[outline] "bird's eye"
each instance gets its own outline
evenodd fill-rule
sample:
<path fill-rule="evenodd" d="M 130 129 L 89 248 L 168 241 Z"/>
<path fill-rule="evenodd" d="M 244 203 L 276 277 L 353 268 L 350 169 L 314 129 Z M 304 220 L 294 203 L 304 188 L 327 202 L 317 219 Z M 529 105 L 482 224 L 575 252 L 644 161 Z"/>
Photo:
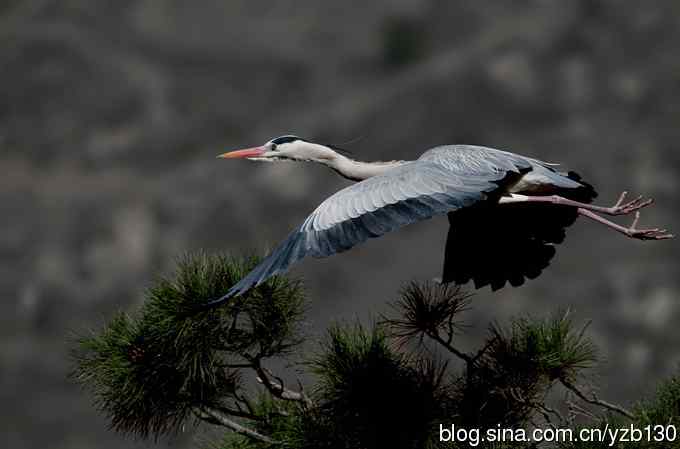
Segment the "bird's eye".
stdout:
<path fill-rule="evenodd" d="M 276 151 L 277 149 L 277 145 L 275 143 L 271 143 L 270 151 Z"/>

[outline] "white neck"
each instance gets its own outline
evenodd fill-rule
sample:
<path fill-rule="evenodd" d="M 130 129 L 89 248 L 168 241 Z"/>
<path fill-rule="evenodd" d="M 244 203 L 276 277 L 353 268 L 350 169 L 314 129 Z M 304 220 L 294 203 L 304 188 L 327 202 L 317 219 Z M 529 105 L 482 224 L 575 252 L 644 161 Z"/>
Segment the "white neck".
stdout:
<path fill-rule="evenodd" d="M 404 163 L 404 161 L 374 162 L 362 162 L 353 160 L 336 152 L 334 157 L 322 162 L 345 178 L 355 181 L 361 181 L 382 173 L 388 170 L 398 166 Z"/>

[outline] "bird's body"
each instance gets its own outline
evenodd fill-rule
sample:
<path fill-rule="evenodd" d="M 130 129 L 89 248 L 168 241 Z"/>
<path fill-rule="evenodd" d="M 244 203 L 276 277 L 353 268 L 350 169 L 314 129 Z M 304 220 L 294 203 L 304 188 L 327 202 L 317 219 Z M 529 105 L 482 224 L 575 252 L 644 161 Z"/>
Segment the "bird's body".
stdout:
<path fill-rule="evenodd" d="M 572 224 L 579 214 L 599 212 L 617 215 L 636 211 L 650 203 L 639 198 L 623 205 L 623 197 L 612 209 L 588 205 L 597 193 L 574 173 L 561 173 L 552 164 L 504 151 L 479 146 L 461 145 L 438 146 L 427 151 L 416 160 L 369 163 L 352 160 L 332 147 L 309 142 L 294 136 L 282 136 L 259 147 L 227 153 L 220 157 L 262 160 L 289 159 L 321 163 L 356 183 L 337 192 L 324 201 L 268 256 L 224 296 L 210 303 L 215 305 L 243 293 L 274 275 L 286 271 L 292 264 L 306 256 L 325 257 L 348 249 L 370 238 L 377 237 L 403 226 L 439 215 L 448 214 L 451 225 L 445 255 L 443 282 L 463 283 L 473 280 L 477 288 L 490 284 L 494 291 L 509 282 L 514 286 L 522 284 L 525 278 L 534 278 L 547 266 L 555 251 L 553 246 L 563 241 L 565 228 Z M 638 230 L 633 227 L 616 229 L 641 239 L 658 239 L 671 237 L 660 230 Z M 597 216 L 612 227 L 617 225 Z"/>

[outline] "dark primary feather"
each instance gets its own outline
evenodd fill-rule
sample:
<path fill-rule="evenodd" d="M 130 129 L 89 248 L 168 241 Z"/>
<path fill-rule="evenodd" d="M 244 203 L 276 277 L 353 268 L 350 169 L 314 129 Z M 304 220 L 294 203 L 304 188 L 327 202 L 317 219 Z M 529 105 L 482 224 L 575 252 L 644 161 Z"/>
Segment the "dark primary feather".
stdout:
<path fill-rule="evenodd" d="M 476 289 L 489 285 L 494 291 L 504 287 L 508 283 L 515 287 L 523 284 L 526 279 L 534 279 L 548 266 L 556 251 L 555 245 L 562 243 L 565 237 L 565 229 L 573 224 L 577 217 L 576 208 L 542 203 L 521 203 L 498 206 L 481 203 L 472 207 L 450 213 L 449 218 L 450 225 L 444 257 L 443 282 L 466 283 L 472 280 Z M 597 196 L 595 190 L 575 173 L 571 172 L 563 175 L 581 184 L 582 188 L 561 190 L 560 195 L 574 200 L 589 203 Z"/>
<path fill-rule="evenodd" d="M 440 155 L 430 150 L 418 160 L 404 163 L 384 173 L 352 185 L 336 193 L 323 202 L 299 227 L 250 273 L 229 290 L 226 295 L 207 305 L 216 305 L 232 297 L 237 296 L 258 285 L 270 277 L 287 270 L 290 265 L 306 256 L 325 257 L 348 249 L 370 238 L 377 237 L 403 226 L 472 205 L 499 196 L 503 187 L 512 183 L 523 173 L 531 169 L 530 162 L 518 156 L 508 159 L 492 154 L 480 154 L 478 163 L 470 170 L 464 165 L 449 164 L 445 166 L 439 162 Z"/>

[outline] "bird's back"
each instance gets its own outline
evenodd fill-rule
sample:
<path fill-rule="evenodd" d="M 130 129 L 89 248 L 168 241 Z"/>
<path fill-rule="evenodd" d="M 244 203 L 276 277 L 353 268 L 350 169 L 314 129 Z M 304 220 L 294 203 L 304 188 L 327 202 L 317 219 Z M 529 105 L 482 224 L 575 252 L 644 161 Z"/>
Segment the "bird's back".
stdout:
<path fill-rule="evenodd" d="M 433 148 L 425 152 L 419 159 L 434 162 L 445 167 L 455 173 L 467 176 L 482 176 L 491 172 L 496 173 L 512 170 L 514 166 L 522 169 L 522 176 L 518 178 L 514 184 L 507 187 L 509 193 L 521 193 L 544 194 L 562 193 L 562 190 L 581 190 L 590 186 L 579 182 L 580 176 L 570 173 L 561 173 L 554 169 L 555 165 L 536 159 L 497 149 L 471 145 L 446 145 Z"/>
<path fill-rule="evenodd" d="M 526 171 L 531 169 L 533 165 L 530 159 L 519 155 L 487 147 L 468 145 L 446 145 L 432 148 L 421 155 L 419 160 L 434 162 L 458 174 L 472 176 L 489 174 L 490 172 L 497 173 L 519 169 Z"/>

